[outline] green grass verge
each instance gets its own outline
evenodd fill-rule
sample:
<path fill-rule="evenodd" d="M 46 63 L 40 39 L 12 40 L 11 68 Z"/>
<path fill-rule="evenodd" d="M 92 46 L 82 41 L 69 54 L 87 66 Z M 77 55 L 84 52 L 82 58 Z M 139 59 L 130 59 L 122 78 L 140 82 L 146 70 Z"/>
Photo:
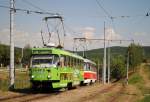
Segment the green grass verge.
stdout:
<path fill-rule="evenodd" d="M 149 87 L 145 87 L 145 85 L 143 84 L 145 84 L 142 75 L 141 77 L 138 73 L 134 73 L 130 78 L 129 80 L 129 84 L 135 85 L 141 92 L 143 96 L 144 94 L 144 98 L 141 100 L 136 101 L 138 102 L 150 102 L 150 88 Z M 147 73 L 148 76 L 150 80 L 150 66 L 149 65 L 145 65 L 143 68 L 143 69 L 146 75 Z"/>
<path fill-rule="evenodd" d="M 142 90 L 143 95 L 144 94 L 147 94 L 147 96 L 143 96 L 145 97 L 139 102 L 150 102 L 150 88 L 148 87 L 144 87 Z M 147 73 L 149 79 L 150 81 L 150 65 L 145 65 L 144 70 L 146 75 Z"/>
<path fill-rule="evenodd" d="M 148 76 L 148 77 L 150 81 L 150 65 L 145 65 L 144 71 L 145 71 Z"/>
<path fill-rule="evenodd" d="M 22 71 L 18 70 L 20 71 L 15 71 L 15 89 L 20 89 L 29 88 L 30 86 L 29 75 L 28 71 Z M 0 74 L 1 74 L 0 77 L 0 90 L 4 91 L 8 91 L 9 85 L 9 72 L 7 71 L 1 71 Z"/>
<path fill-rule="evenodd" d="M 149 96 L 146 96 L 140 101 L 137 102 L 150 102 L 150 94 Z"/>
<path fill-rule="evenodd" d="M 141 78 L 143 77 L 138 74 L 140 73 L 134 73 L 129 79 L 129 84 L 134 84 L 132 85 L 137 84 L 143 84 L 144 82 L 143 78 Z"/>

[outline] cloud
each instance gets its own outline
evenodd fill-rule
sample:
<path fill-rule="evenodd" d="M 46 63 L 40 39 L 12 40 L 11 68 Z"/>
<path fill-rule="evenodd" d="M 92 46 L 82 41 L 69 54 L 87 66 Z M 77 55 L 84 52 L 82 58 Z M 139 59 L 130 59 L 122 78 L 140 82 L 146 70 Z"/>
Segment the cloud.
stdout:
<path fill-rule="evenodd" d="M 135 36 L 146 36 L 148 34 L 144 32 L 136 32 L 132 34 Z"/>
<path fill-rule="evenodd" d="M 106 28 L 106 39 L 111 40 L 115 40 L 123 38 L 122 37 L 122 36 L 116 33 L 113 28 Z"/>
<path fill-rule="evenodd" d="M 83 35 L 85 38 L 93 38 L 94 37 L 95 29 L 96 28 L 90 27 L 86 27 L 82 29 Z"/>
<path fill-rule="evenodd" d="M 14 40 L 15 46 L 22 47 L 23 47 L 27 44 L 30 44 L 32 46 L 37 46 L 35 45 L 41 46 L 41 38 L 40 33 L 30 33 L 25 31 L 19 30 L 14 29 Z M 1 43 L 8 44 L 9 46 L 10 42 L 10 30 L 7 28 L 0 30 L 0 39 Z"/>

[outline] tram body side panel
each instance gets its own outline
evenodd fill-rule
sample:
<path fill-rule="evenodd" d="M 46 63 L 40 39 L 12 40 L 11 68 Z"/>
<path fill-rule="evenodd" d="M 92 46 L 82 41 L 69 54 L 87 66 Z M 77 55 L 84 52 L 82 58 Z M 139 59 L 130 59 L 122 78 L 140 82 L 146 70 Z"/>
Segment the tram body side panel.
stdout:
<path fill-rule="evenodd" d="M 92 71 L 84 71 L 84 83 L 86 83 L 87 84 L 92 82 L 93 84 L 97 79 L 97 73 Z"/>
<path fill-rule="evenodd" d="M 30 69 L 30 78 L 31 82 L 39 82 L 37 83 L 42 84 L 44 82 L 49 82 L 48 84 L 52 83 L 50 84 L 52 84 L 52 88 L 68 87 L 67 86 L 68 83 L 72 83 L 73 86 L 78 85 L 79 85 L 82 80 L 83 82 L 83 72 L 80 71 L 80 70 L 68 67 L 63 67 L 65 68 L 45 68 L 47 69 L 39 68 L 34 69 L 36 68 L 34 68 Z"/>

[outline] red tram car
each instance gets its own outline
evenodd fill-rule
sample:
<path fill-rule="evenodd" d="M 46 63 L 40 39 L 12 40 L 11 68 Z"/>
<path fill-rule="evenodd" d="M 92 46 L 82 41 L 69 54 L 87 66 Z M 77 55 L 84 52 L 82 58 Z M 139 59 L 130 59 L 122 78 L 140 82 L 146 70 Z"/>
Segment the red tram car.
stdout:
<path fill-rule="evenodd" d="M 84 59 L 84 84 L 91 84 L 96 82 L 97 80 L 97 74 L 96 63 L 95 63 L 92 61 L 88 59 Z"/>

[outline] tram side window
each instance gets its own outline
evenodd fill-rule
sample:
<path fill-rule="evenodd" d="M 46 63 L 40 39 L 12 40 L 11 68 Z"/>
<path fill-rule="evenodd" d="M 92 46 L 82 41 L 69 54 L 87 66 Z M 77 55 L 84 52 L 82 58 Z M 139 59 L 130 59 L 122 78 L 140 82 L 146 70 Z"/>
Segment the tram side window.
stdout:
<path fill-rule="evenodd" d="M 74 65 L 77 69 L 77 59 L 75 57 L 74 61 Z"/>
<path fill-rule="evenodd" d="M 64 56 L 64 66 L 69 66 L 69 57 L 68 56 Z"/>
<path fill-rule="evenodd" d="M 90 64 L 88 62 L 87 66 L 87 70 L 90 70 Z"/>
<path fill-rule="evenodd" d="M 66 56 L 67 64 L 68 67 L 69 65 L 69 58 L 70 57 Z"/>
<path fill-rule="evenodd" d="M 73 58 L 69 57 L 69 67 L 73 66 L 72 65 L 72 59 Z"/>
<path fill-rule="evenodd" d="M 64 56 L 64 66 L 67 66 L 67 56 Z"/>
<path fill-rule="evenodd" d="M 93 71 L 96 72 L 96 66 L 93 66 Z"/>
<path fill-rule="evenodd" d="M 74 67 L 74 58 L 72 58 L 72 67 Z"/>
<path fill-rule="evenodd" d="M 64 67 L 64 58 L 65 57 L 61 56 L 57 65 L 61 67 Z"/>
<path fill-rule="evenodd" d="M 77 62 L 77 66 L 80 67 L 80 60 L 78 58 Z"/>

